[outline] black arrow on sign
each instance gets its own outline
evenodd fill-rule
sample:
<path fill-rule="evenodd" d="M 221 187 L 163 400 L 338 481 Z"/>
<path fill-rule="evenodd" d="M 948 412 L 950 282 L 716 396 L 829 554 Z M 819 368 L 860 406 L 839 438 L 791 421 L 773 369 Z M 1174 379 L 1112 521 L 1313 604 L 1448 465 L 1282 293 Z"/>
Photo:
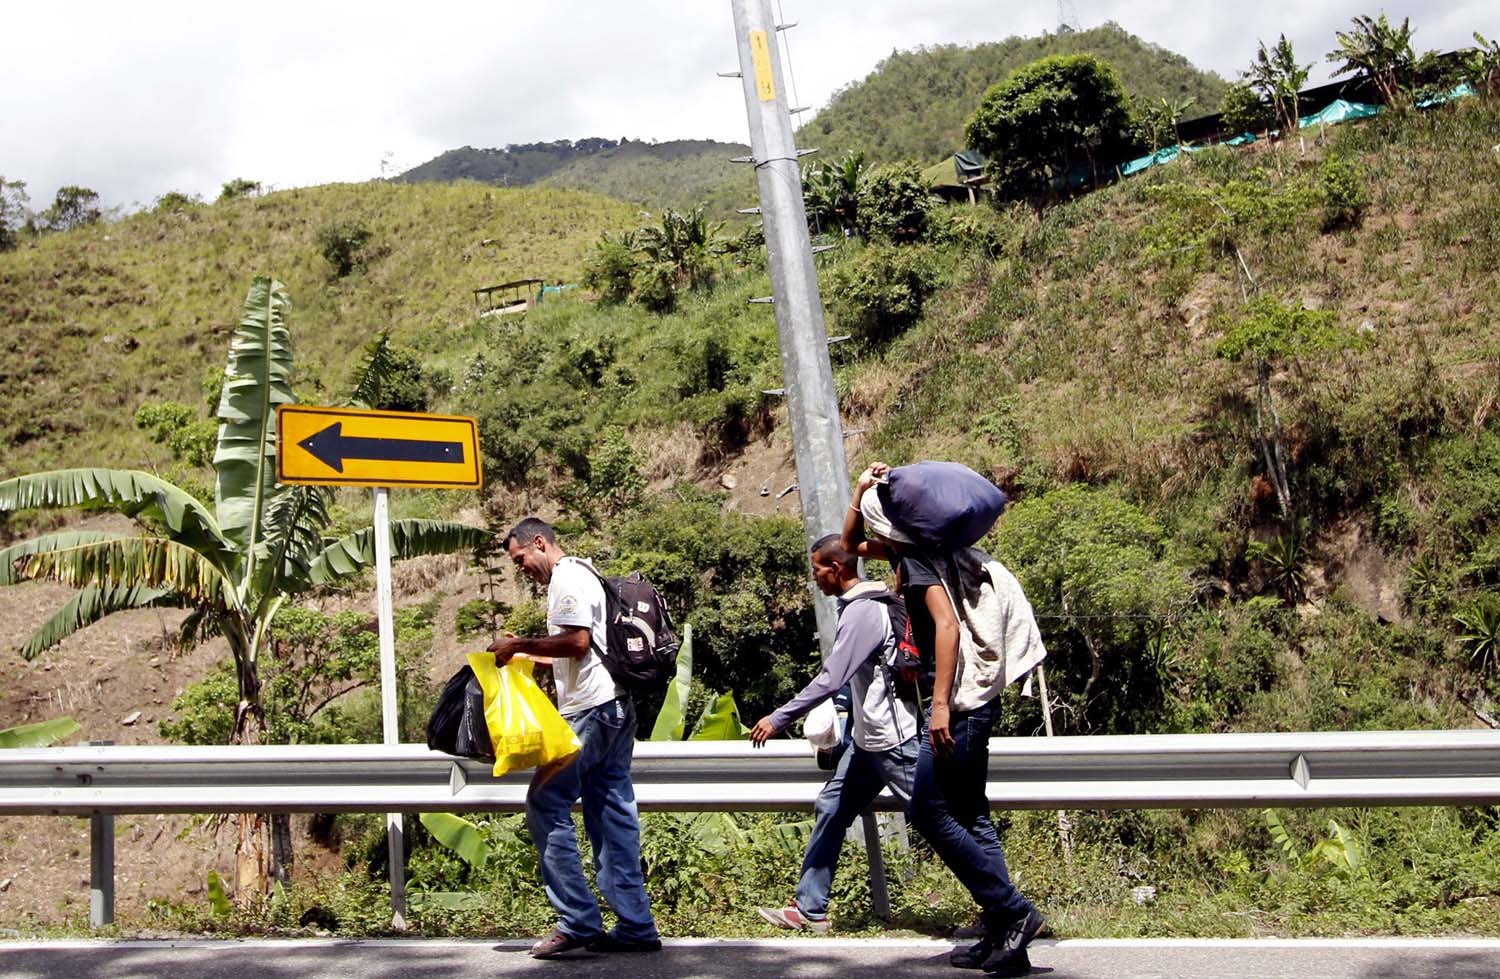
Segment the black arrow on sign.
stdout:
<path fill-rule="evenodd" d="M 341 422 L 335 422 L 320 431 L 300 441 L 298 445 L 336 472 L 342 473 L 344 459 L 367 461 L 453 463 L 464 463 L 464 444 L 460 442 L 449 442 L 342 436 Z"/>

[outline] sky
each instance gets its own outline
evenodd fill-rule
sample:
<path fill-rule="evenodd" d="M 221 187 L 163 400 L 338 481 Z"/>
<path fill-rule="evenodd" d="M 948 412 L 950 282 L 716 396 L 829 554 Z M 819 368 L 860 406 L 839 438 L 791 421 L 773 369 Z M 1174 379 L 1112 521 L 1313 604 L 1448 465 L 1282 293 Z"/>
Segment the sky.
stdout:
<path fill-rule="evenodd" d="M 93 188 L 106 206 L 134 210 L 173 190 L 214 199 L 225 180 L 244 177 L 275 188 L 371 179 L 410 168 L 451 148 L 584 138 L 748 140 L 741 84 L 715 74 L 738 69 L 730 0 L 576 0 L 401 3 L 263 0 L 253 5 L 157 0 L 53 0 L 7 5 L 5 54 L 0 59 L 0 177 L 25 181 L 33 209 L 43 209 L 63 184 Z M 1111 21 L 1230 80 L 1250 63 L 1257 41 L 1287 34 L 1301 61 L 1314 63 L 1310 84 L 1327 80 L 1333 67 L 1322 60 L 1354 16 L 1384 11 L 1393 19 L 1411 16 L 1417 50 L 1468 46 L 1474 29 L 1493 39 L 1500 31 L 1500 5 L 1491 0 L 1428 0 L 1375 7 L 1346 0 L 1264 0 L 1257 4 L 1129 0 L 768 0 L 781 21 L 799 24 L 784 34 L 798 103 L 821 108 L 838 88 L 863 78 L 893 51 L 944 43 L 972 44 L 1057 29 L 1060 12 L 1083 29 Z"/>

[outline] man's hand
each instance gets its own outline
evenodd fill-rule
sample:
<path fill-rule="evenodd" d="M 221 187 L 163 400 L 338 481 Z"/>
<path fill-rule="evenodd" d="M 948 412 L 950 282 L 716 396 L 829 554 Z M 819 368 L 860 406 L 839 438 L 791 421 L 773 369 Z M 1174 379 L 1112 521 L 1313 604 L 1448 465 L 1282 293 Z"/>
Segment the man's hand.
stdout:
<path fill-rule="evenodd" d="M 951 708 L 945 703 L 935 703 L 932 708 L 928 724 L 928 733 L 935 755 L 946 758 L 952 754 L 955 743 L 949 728 L 950 722 L 949 716 Z"/>
<path fill-rule="evenodd" d="M 749 739 L 754 747 L 759 748 L 763 746 L 765 742 L 779 732 L 772 722 L 772 718 L 768 715 L 760 719 L 750 731 Z"/>
<path fill-rule="evenodd" d="M 855 496 L 856 500 L 867 490 L 881 480 L 889 471 L 889 466 L 884 463 L 878 462 L 873 464 L 860 475 L 857 481 Z"/>
<path fill-rule="evenodd" d="M 516 653 L 512 640 L 516 637 L 508 633 L 506 637 L 495 641 L 487 647 L 488 651 L 495 654 L 495 661 L 497 666 L 505 666 Z"/>

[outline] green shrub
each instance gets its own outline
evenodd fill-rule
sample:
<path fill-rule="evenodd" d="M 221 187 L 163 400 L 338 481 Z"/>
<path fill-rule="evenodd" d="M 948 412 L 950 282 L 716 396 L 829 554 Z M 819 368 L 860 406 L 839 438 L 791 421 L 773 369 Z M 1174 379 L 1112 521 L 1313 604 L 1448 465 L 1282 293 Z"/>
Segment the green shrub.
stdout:
<path fill-rule="evenodd" d="M 632 279 L 632 288 L 636 301 L 654 313 L 665 314 L 673 311 L 677 304 L 677 273 L 673 266 L 665 262 L 656 262 L 639 266 Z"/>
<path fill-rule="evenodd" d="M 627 241 L 616 239 L 607 233 L 596 243 L 594 252 L 584 266 L 582 284 L 597 294 L 601 303 L 610 304 L 624 303 L 630 298 L 634 285 L 635 276 L 641 264 L 639 256 Z"/>
<path fill-rule="evenodd" d="M 153 210 L 157 213 L 167 214 L 172 213 L 186 213 L 201 205 L 203 201 L 194 195 L 190 195 L 177 191 L 169 191 L 156 200 Z"/>
<path fill-rule="evenodd" d="M 919 166 L 909 162 L 876 168 L 863 182 L 856 222 L 859 233 L 866 238 L 881 237 L 900 243 L 920 241 L 927 236 L 929 215 L 935 205 Z"/>
<path fill-rule="evenodd" d="M 133 422 L 137 428 L 149 430 L 153 441 L 166 446 L 174 459 L 193 467 L 205 467 L 211 464 L 217 444 L 218 424 L 215 419 L 200 417 L 195 409 L 177 402 L 146 402 L 138 408 Z"/>
<path fill-rule="evenodd" d="M 1186 569 L 1166 554 L 1166 533 L 1161 524 L 1112 492 L 1075 484 L 1015 504 L 994 533 L 994 552 L 1016 574 L 1041 621 L 1043 636 L 1054 659 L 1064 665 L 1051 681 L 1057 699 L 1070 705 L 1069 726 L 1080 731 L 1134 732 L 1148 730 L 1168 694 L 1156 664 L 1142 654 L 1149 641 L 1192 602 Z"/>
<path fill-rule="evenodd" d="M 233 178 L 222 185 L 219 201 L 229 201 L 257 195 L 263 190 L 260 182 L 244 178 Z"/>
<path fill-rule="evenodd" d="M 835 267 L 829 277 L 829 288 L 841 325 L 867 343 L 884 343 L 905 331 L 920 318 L 926 301 L 938 287 L 939 276 L 934 256 L 929 249 L 875 243 L 866 247 L 854 258 Z"/>
<path fill-rule="evenodd" d="M 1230 133 L 1260 133 L 1274 126 L 1274 111 L 1249 85 L 1237 84 L 1227 88 L 1219 107 L 1223 128 Z"/>
<path fill-rule="evenodd" d="M 1370 197 L 1363 168 L 1351 159 L 1336 155 L 1329 155 L 1324 161 L 1322 167 L 1322 182 L 1326 201 L 1323 226 L 1325 231 L 1345 227 L 1358 226 L 1370 201 Z"/>
<path fill-rule="evenodd" d="M 334 279 L 343 278 L 355 271 L 364 271 L 366 267 L 366 246 L 374 234 L 369 229 L 355 222 L 346 221 L 324 227 L 316 235 L 316 243 L 320 253 L 331 267 Z"/>
<path fill-rule="evenodd" d="M 599 444 L 588 456 L 588 470 L 585 477 L 577 481 L 565 492 L 566 504 L 591 524 L 597 524 L 601 519 L 617 517 L 639 505 L 644 496 L 646 481 L 642 474 L 639 458 L 622 430 L 613 428 L 605 433 Z"/>
<path fill-rule="evenodd" d="M 468 640 L 478 636 L 498 636 L 499 623 L 509 610 L 509 606 L 497 601 L 481 598 L 477 598 L 465 603 L 459 607 L 455 614 L 454 628 L 459 640 Z"/>

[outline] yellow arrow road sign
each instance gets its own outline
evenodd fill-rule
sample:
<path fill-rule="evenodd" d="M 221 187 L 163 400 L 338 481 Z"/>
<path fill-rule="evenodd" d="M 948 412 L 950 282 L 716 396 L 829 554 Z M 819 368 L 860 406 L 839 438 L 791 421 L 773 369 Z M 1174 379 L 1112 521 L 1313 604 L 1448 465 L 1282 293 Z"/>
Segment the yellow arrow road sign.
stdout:
<path fill-rule="evenodd" d="M 477 422 L 469 417 L 282 404 L 276 411 L 277 480 L 289 484 L 407 487 L 481 488 L 482 472 L 478 448 Z"/>

